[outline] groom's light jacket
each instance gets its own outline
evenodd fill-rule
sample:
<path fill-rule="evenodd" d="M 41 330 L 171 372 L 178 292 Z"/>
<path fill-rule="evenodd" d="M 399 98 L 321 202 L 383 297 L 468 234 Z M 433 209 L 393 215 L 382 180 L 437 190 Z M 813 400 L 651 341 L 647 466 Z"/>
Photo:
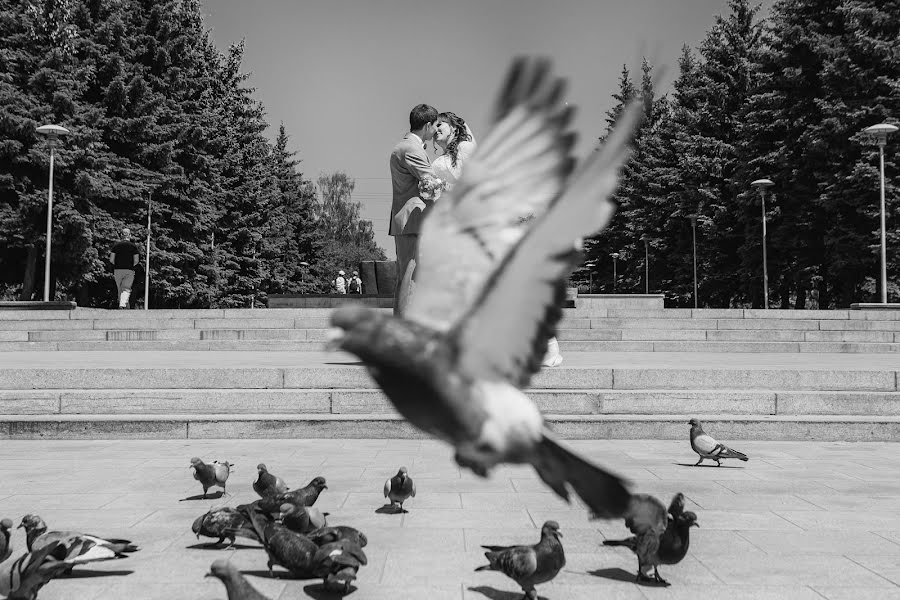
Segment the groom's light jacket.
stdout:
<path fill-rule="evenodd" d="M 422 220 L 434 201 L 419 198 L 418 182 L 427 176 L 434 177 L 434 173 L 420 138 L 413 133 L 409 133 L 394 147 L 389 160 L 393 191 L 389 235 L 394 236 L 398 235 L 419 234 Z"/>

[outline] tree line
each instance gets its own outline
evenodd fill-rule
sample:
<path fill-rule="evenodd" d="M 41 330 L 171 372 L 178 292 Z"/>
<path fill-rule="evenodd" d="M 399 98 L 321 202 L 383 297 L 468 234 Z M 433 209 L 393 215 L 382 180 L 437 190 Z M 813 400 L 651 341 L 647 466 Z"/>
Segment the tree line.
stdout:
<path fill-rule="evenodd" d="M 0 296 L 6 299 L 40 298 L 46 225 L 49 143 L 34 128 L 49 123 L 63 125 L 72 132 L 56 144 L 51 267 L 51 297 L 77 299 L 79 305 L 110 306 L 115 296 L 107 254 L 124 226 L 130 227 L 142 247 L 149 210 L 152 218 L 150 306 L 155 307 L 238 307 L 262 302 L 271 293 L 325 292 L 336 268 L 386 256 L 375 244 L 371 224 L 359 218 L 359 207 L 350 200 L 354 181 L 342 172 L 324 176 L 316 183 L 302 176 L 283 124 L 274 143 L 263 134 L 269 125 L 242 68 L 243 43 L 233 44 L 224 52 L 216 49 L 203 22 L 200 0 L 0 0 Z M 135 296 L 143 297 L 143 276 L 137 275 Z"/>
<path fill-rule="evenodd" d="M 645 241 L 649 255 L 650 292 L 665 293 L 667 306 L 693 306 L 693 253 L 690 215 L 697 215 L 698 298 L 700 307 L 759 307 L 763 306 L 762 219 L 759 194 L 749 183 L 764 177 L 775 182 L 766 194 L 769 305 L 784 308 L 832 308 L 879 299 L 880 222 L 878 148 L 862 132 L 868 125 L 900 121 L 900 3 L 877 0 L 779 0 L 764 19 L 747 0 L 730 0 L 697 49 L 684 46 L 671 93 L 659 94 L 654 88 L 654 66 L 645 60 L 638 75 L 623 67 L 614 106 L 606 116 L 611 125 L 627 101 L 638 97 L 643 103 L 645 118 L 616 198 L 620 208 L 610 228 L 586 244 L 589 265 L 574 275 L 584 291 L 592 268 L 595 293 L 612 292 L 612 252 L 618 252 L 618 293 L 644 293 Z M 889 301 L 900 301 L 900 211 L 896 182 L 900 134 L 889 139 L 885 154 Z"/>

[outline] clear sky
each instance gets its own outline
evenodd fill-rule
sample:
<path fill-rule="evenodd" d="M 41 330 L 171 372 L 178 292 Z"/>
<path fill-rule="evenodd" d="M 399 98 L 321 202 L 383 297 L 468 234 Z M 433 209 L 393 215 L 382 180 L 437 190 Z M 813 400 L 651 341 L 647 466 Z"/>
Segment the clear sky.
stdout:
<path fill-rule="evenodd" d="M 677 60 L 683 43 L 696 48 L 716 17 L 728 9 L 724 0 L 261 0 L 204 0 L 205 19 L 220 50 L 232 42 L 245 41 L 244 70 L 252 73 L 249 83 L 265 106 L 272 138 L 283 121 L 301 160 L 302 173 L 313 180 L 322 172 L 342 170 L 357 181 L 354 198 L 361 203 L 363 216 L 373 221 L 379 243 L 393 259 L 394 247 L 387 233 L 391 191 L 387 160 L 393 146 L 408 129 L 409 108 L 423 102 L 466 118 L 478 138 L 486 133 L 486 119 L 500 81 L 513 55 L 522 53 L 550 55 L 558 71 L 570 79 L 569 101 L 580 108 L 575 123 L 581 134 L 577 152 L 584 156 L 602 133 L 623 63 L 639 78 L 640 55 L 646 54 L 669 66 L 664 86 L 677 74 Z M 773 1 L 763 1 L 763 14 Z"/>

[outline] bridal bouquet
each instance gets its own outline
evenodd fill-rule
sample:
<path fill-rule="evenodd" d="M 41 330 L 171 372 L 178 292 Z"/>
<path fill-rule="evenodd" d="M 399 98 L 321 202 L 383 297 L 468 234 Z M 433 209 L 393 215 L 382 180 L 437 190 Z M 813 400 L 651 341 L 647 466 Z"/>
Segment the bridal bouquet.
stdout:
<path fill-rule="evenodd" d="M 422 200 L 435 200 L 440 197 L 442 192 L 447 189 L 447 183 L 439 178 L 431 177 L 427 177 L 420 181 L 418 185 L 419 195 Z"/>

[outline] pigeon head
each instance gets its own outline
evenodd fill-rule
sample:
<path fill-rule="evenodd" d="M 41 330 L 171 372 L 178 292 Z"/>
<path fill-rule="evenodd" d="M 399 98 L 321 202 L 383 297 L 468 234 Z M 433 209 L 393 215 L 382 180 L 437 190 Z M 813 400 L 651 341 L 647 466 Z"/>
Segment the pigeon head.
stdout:
<path fill-rule="evenodd" d="M 28 532 L 44 530 L 48 529 L 45 523 L 38 515 L 29 514 L 24 516 L 18 528 L 24 528 L 28 534 Z"/>
<path fill-rule="evenodd" d="M 693 418 L 689 420 L 688 424 L 692 426 L 693 427 L 701 427 L 701 424 L 699 420 L 695 418 Z"/>
<path fill-rule="evenodd" d="M 265 464 L 261 463 L 257 465 L 257 469 L 259 473 L 268 473 L 267 468 Z"/>
<path fill-rule="evenodd" d="M 391 320 L 390 316 L 364 306 L 343 306 L 334 310 L 331 317 L 332 328 L 328 333 L 328 340 L 327 347 L 331 350 L 346 350 L 356 354 L 358 349 L 362 349 L 376 342 L 386 321 Z"/>
<path fill-rule="evenodd" d="M 401 478 L 401 479 L 405 479 L 408 475 L 408 470 L 405 466 L 401 466 L 398 471 L 397 476 Z"/>
<path fill-rule="evenodd" d="M 205 577 L 215 577 L 223 581 L 228 578 L 231 573 L 236 568 L 225 560 L 220 559 L 215 561 L 211 564 L 209 573 L 206 574 Z"/>
<path fill-rule="evenodd" d="M 697 521 L 698 517 L 694 512 L 690 511 L 686 511 L 680 515 L 677 522 L 680 526 L 688 528 L 693 527 L 699 527 L 699 523 Z"/>
<path fill-rule="evenodd" d="M 13 526 L 13 522 L 9 519 L 5 518 L 1 520 L 0 521 L 0 530 L 8 530 L 12 528 Z"/>
<path fill-rule="evenodd" d="M 317 476 L 309 483 L 313 487 L 321 490 L 323 489 L 327 489 L 326 481 L 324 477 Z"/>
<path fill-rule="evenodd" d="M 558 523 L 555 521 L 546 521 L 542 527 L 542 535 L 551 535 L 557 538 L 563 537 Z"/>
<path fill-rule="evenodd" d="M 196 467 L 203 463 L 203 461 L 198 457 L 194 457 L 190 459 L 190 463 L 191 467 Z"/>

